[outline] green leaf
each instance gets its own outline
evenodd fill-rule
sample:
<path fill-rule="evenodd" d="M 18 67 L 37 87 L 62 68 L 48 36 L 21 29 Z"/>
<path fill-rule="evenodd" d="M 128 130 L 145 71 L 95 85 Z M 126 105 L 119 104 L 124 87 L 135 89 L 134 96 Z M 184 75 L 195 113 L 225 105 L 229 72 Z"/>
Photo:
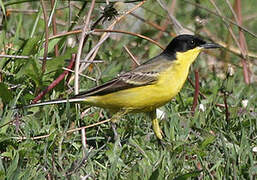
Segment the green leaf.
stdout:
<path fill-rule="evenodd" d="M 208 145 L 214 142 L 216 138 L 215 136 L 208 136 L 201 144 L 201 149 L 205 149 Z"/>
<path fill-rule="evenodd" d="M 153 172 L 150 177 L 149 180 L 157 180 L 159 176 L 159 168 L 158 168 L 154 171 Z"/>
<path fill-rule="evenodd" d="M 77 52 L 77 47 L 73 48 L 71 48 L 66 50 L 65 54 L 61 56 L 59 56 L 51 60 L 48 60 L 46 63 L 47 68 L 46 75 L 49 72 L 55 71 L 65 66 L 66 60 L 70 60 L 72 54 Z"/>
<path fill-rule="evenodd" d="M 58 39 L 54 39 L 50 41 L 49 40 L 48 48 L 48 52 L 51 52 L 53 50 L 55 45 L 59 42 L 60 38 L 56 38 Z M 39 56 L 43 56 L 44 54 L 44 48 L 42 48 L 39 53 Z"/>
<path fill-rule="evenodd" d="M 4 17 L 6 14 L 5 8 L 3 3 L 2 0 L 0 0 L 0 5 L 3 12 Z"/>
<path fill-rule="evenodd" d="M 0 179 L 4 179 L 5 171 L 4 163 L 2 157 L 0 160 Z"/>
<path fill-rule="evenodd" d="M 42 39 L 39 37 L 32 37 L 34 38 L 30 38 L 29 41 L 28 39 L 23 49 L 22 54 L 22 55 L 27 56 L 33 55 L 36 54 L 38 47 L 37 49 L 37 45 L 40 43 L 38 42 Z"/>
<path fill-rule="evenodd" d="M 19 157 L 19 153 L 16 151 L 15 150 L 15 155 L 13 160 L 11 161 L 11 165 L 9 167 L 7 171 L 7 179 L 12 179 L 13 175 L 14 177 L 14 172 L 15 172 L 18 166 Z"/>
<path fill-rule="evenodd" d="M 26 60 L 26 64 L 22 66 L 22 67 L 18 73 L 17 73 L 16 77 L 19 78 L 23 76 L 23 75 L 27 75 L 38 85 L 40 85 L 41 80 L 40 76 L 41 72 L 41 70 L 39 66 L 38 61 L 33 58 Z"/>
<path fill-rule="evenodd" d="M 13 111 L 9 110 L 10 111 L 5 111 L 4 115 L 0 122 L 1 125 L 3 125 L 12 120 L 13 120 Z M 1 136 L 3 135 L 1 134 L 5 134 L 9 126 L 10 125 L 7 125 L 1 128 L 0 129 L 0 134 L 1 140 L 0 142 L 3 140 Z"/>
<path fill-rule="evenodd" d="M 13 97 L 11 92 L 8 88 L 4 83 L 0 83 L 0 97 L 5 104 L 8 104 L 11 100 Z"/>

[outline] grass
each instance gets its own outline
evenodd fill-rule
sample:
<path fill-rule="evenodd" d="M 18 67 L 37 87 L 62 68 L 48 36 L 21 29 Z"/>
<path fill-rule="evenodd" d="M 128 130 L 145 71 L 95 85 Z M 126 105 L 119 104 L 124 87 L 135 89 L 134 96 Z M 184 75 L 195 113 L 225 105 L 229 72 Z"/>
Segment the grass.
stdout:
<path fill-rule="evenodd" d="M 83 146 L 80 131 L 66 133 L 69 129 L 90 125 L 109 118 L 109 113 L 99 108 L 89 107 L 82 104 L 80 110 L 73 104 L 66 104 L 46 106 L 16 111 L 12 106 L 28 104 L 36 97 L 38 93 L 48 86 L 63 72 L 62 67 L 66 67 L 72 54 L 78 51 L 79 36 L 75 34 L 49 41 L 48 56 L 54 59 L 46 61 L 46 72 L 42 73 L 42 62 L 39 58 L 44 56 L 44 45 L 43 41 L 45 32 L 42 8 L 39 1 L 20 3 L 12 0 L 12 5 L 0 0 L 1 8 L 10 14 L 2 22 L 2 28 L 0 32 L 0 51 L 2 55 L 12 55 L 16 58 L 0 57 L 0 179 L 133 179 L 209 179 L 255 179 L 257 175 L 257 154 L 254 150 L 257 146 L 257 126 L 256 59 L 248 58 L 252 72 L 252 83 L 248 85 L 244 82 L 243 70 L 238 55 L 229 52 L 227 48 L 209 53 L 202 53 L 192 68 L 189 77 L 194 82 L 194 69 L 198 68 L 200 76 L 200 91 L 203 95 L 198 97 L 198 104 L 193 115 L 191 111 L 195 91 L 191 84 L 187 81 L 179 95 L 161 109 L 166 114 L 160 123 L 165 137 L 164 142 L 159 142 L 154 135 L 149 119 L 143 114 L 130 114 L 120 119 L 117 128 L 120 137 L 120 141 L 115 141 L 110 124 L 106 123 L 86 129 L 86 146 Z M 112 35 L 101 46 L 95 58 L 104 62 L 92 65 L 82 73 L 96 79 L 96 82 L 80 76 L 80 90 L 84 90 L 107 81 L 119 73 L 130 69 L 134 66 L 128 54 L 124 53 L 123 45 L 126 45 L 132 53 L 141 63 L 161 51 L 159 47 L 141 38 L 126 35 L 116 36 Z M 135 19 L 128 19 L 119 23 L 116 27 L 122 30 L 132 31 L 150 37 L 165 46 L 173 38 L 168 35 L 174 32 L 166 13 L 156 1 L 147 1 L 136 13 L 148 21 L 167 28 L 163 32 L 138 20 L 134 25 Z M 178 1 L 175 7 L 177 20 L 184 26 L 194 29 L 196 25 L 192 22 L 197 15 L 207 20 L 207 24 L 200 27 L 198 31 L 205 39 L 214 37 L 221 39 L 228 45 L 237 47 L 231 36 L 227 27 L 218 16 L 210 15 L 203 9 L 195 7 L 184 1 Z M 45 96 L 44 100 L 67 97 L 74 85 L 73 80 L 69 81 L 70 74 Z M 64 7 L 56 12 L 58 33 L 65 32 L 73 25 L 68 23 L 69 15 L 68 2 L 58 2 L 56 9 Z M 84 2 L 72 2 L 72 20 L 77 18 L 76 25 L 83 25 L 83 16 L 87 14 L 91 3 L 87 3 L 84 9 L 80 9 Z M 89 36 L 82 53 L 83 58 L 99 40 L 99 34 L 94 34 Z M 255 12 L 253 0 L 242 4 L 243 19 L 250 18 L 248 12 Z M 256 52 L 256 38 L 244 31 L 249 51 Z M 216 1 L 217 6 L 221 9 L 225 16 L 233 20 L 231 11 L 227 8 L 223 1 Z M 94 23 L 101 14 L 102 3 L 96 3 L 91 19 Z M 246 20 L 244 26 L 255 34 L 257 25 L 256 21 Z M 107 28 L 115 19 L 98 24 L 97 28 Z M 200 4 L 215 12 L 215 8 L 211 4 L 209 0 Z M 53 48 L 57 43 L 60 55 L 56 56 Z M 238 30 L 237 26 L 232 26 L 232 30 L 238 37 Z M 234 72 L 229 75 L 227 66 L 231 66 Z M 51 9 L 50 2 L 45 1 L 47 8 Z M 67 43 L 68 39 L 75 44 L 74 47 Z M 40 11 L 33 13 L 26 11 L 30 9 Z M 212 33 L 211 37 L 206 34 L 206 29 Z M 30 56 L 18 60 L 17 56 Z M 125 8 L 118 11 L 121 12 L 129 10 Z M 48 33 L 52 34 L 52 24 Z M 227 113 L 224 106 L 228 103 Z M 136 4 L 127 3 L 132 7 Z M 48 135 L 37 139 L 32 138 Z M 12 10 L 17 9 L 18 13 Z"/>

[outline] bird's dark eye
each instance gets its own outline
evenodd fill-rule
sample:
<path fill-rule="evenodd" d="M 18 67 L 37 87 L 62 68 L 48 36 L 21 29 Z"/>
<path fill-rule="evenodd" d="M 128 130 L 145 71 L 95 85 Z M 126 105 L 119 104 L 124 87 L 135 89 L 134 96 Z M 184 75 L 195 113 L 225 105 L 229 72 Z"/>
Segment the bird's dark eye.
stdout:
<path fill-rule="evenodd" d="M 195 45 L 195 41 L 193 40 L 191 40 L 190 43 L 192 46 Z"/>

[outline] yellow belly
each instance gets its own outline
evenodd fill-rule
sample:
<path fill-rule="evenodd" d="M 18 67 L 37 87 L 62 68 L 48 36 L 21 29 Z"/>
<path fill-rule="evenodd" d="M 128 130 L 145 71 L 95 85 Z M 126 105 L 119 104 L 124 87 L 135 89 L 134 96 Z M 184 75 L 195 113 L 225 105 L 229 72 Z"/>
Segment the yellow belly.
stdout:
<path fill-rule="evenodd" d="M 177 71 L 179 69 L 173 69 L 179 67 L 173 66 L 161 74 L 160 78 L 156 84 L 139 87 L 123 90 L 105 95 L 101 96 L 91 96 L 86 98 L 85 102 L 90 105 L 101 107 L 109 109 L 113 111 L 117 111 L 121 109 L 128 109 L 133 112 L 144 112 L 151 111 L 165 104 L 171 100 L 178 93 L 182 87 L 186 79 L 189 70 L 184 71 L 182 74 Z"/>

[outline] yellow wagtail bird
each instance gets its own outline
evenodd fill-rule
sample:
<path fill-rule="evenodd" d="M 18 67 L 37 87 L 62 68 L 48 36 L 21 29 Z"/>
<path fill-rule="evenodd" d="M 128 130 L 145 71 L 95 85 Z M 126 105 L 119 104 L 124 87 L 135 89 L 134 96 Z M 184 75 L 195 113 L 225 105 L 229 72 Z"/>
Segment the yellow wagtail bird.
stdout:
<path fill-rule="evenodd" d="M 51 104 L 64 103 L 68 101 L 71 102 L 82 102 L 88 105 L 108 109 L 112 112 L 119 114 L 130 112 L 146 112 L 150 115 L 154 132 L 159 139 L 162 139 L 162 133 L 158 123 L 158 120 L 156 116 L 156 108 L 162 106 L 171 100 L 175 96 L 178 94 L 187 78 L 190 66 L 195 60 L 199 54 L 204 49 L 217 48 L 221 46 L 213 43 L 207 43 L 203 40 L 193 35 L 180 35 L 175 37 L 162 53 L 155 57 L 150 59 L 133 70 L 120 75 L 110 81 L 74 96 L 69 99 L 65 99 L 55 100 L 33 104 L 24 107 L 31 107 Z"/>

